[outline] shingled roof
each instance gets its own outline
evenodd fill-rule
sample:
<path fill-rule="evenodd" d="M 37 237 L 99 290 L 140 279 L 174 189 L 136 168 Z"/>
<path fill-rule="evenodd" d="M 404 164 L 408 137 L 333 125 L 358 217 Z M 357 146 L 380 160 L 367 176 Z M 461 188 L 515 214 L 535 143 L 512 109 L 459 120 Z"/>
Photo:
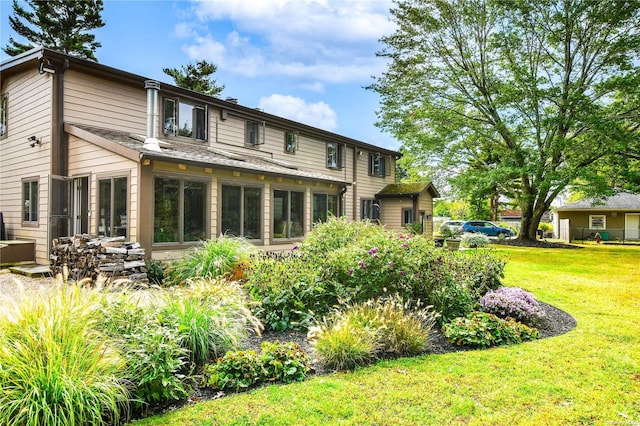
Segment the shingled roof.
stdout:
<path fill-rule="evenodd" d="M 380 192 L 376 194 L 376 198 L 396 198 L 417 196 L 428 190 L 431 194 L 433 198 L 439 198 L 440 195 L 431 182 L 415 182 L 413 183 L 400 183 L 390 184 L 384 187 Z"/>
<path fill-rule="evenodd" d="M 556 208 L 557 211 L 588 210 L 640 210 L 640 194 L 636 194 L 628 192 L 620 192 L 607 198 L 589 198 L 572 203 Z"/>
<path fill-rule="evenodd" d="M 140 161 L 144 158 L 172 162 L 182 162 L 207 167 L 243 171 L 266 175 L 287 177 L 313 181 L 320 181 L 342 185 L 348 185 L 352 183 L 325 174 L 299 169 L 296 165 L 264 157 L 235 153 L 225 149 L 213 148 L 206 143 L 198 144 L 171 140 L 159 139 L 161 152 L 151 151 L 144 148 L 145 136 L 122 131 L 99 128 L 82 124 L 65 123 L 65 131 L 73 135 L 119 154 L 134 161 Z"/>

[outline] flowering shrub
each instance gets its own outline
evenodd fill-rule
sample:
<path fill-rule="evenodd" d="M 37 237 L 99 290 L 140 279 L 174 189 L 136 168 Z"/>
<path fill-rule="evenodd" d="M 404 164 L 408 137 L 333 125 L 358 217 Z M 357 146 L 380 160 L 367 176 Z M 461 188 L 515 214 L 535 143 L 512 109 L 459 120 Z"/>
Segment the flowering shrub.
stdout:
<path fill-rule="evenodd" d="M 493 346 L 516 344 L 523 341 L 532 340 L 539 338 L 539 333 L 537 329 L 529 327 L 516 321 L 512 318 L 502 319 L 490 313 L 480 312 L 475 311 L 464 317 L 457 318 L 443 326 L 443 332 L 445 336 L 449 341 L 458 345 L 465 345 L 482 348 Z"/>
<path fill-rule="evenodd" d="M 529 324 L 534 324 L 540 321 L 545 315 L 534 296 L 530 293 L 520 288 L 512 287 L 501 287 L 496 290 L 490 291 L 483 296 L 480 300 L 480 307 L 482 311 L 494 314 L 502 318 L 512 317 L 519 321 Z"/>
<path fill-rule="evenodd" d="M 334 218 L 317 226 L 290 256 L 277 259 L 254 257 L 245 285 L 253 299 L 261 304 L 257 313 L 267 328 L 278 330 L 296 327 L 306 327 L 314 317 L 319 318 L 329 313 L 332 307 L 341 304 L 350 304 L 397 294 L 405 300 L 418 300 L 433 306 L 440 315 L 439 321 L 447 321 L 458 316 L 463 316 L 475 308 L 479 299 L 489 290 L 499 287 L 505 263 L 502 257 L 494 252 L 474 252 L 454 253 L 435 247 L 433 240 L 421 235 L 412 235 L 389 230 L 367 222 L 351 222 Z"/>

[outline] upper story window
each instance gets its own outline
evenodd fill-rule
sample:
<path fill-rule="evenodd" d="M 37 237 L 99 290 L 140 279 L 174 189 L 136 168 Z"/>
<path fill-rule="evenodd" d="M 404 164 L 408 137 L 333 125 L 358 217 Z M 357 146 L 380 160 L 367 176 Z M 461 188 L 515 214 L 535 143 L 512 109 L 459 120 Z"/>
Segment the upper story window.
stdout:
<path fill-rule="evenodd" d="M 179 136 L 203 141 L 206 140 L 206 107 L 185 102 L 177 99 L 169 98 L 165 98 L 163 105 L 163 134 L 168 135 Z"/>
<path fill-rule="evenodd" d="M 7 95 L 0 95 L 0 138 L 7 136 L 8 122 L 7 117 L 8 119 L 7 109 L 8 103 L 8 99 Z"/>
<path fill-rule="evenodd" d="M 338 169 L 344 168 L 344 157 L 345 159 L 344 150 L 344 146 L 340 144 L 336 143 L 327 143 L 327 168 Z"/>
<path fill-rule="evenodd" d="M 245 131 L 245 144 L 249 146 L 256 146 L 264 143 L 264 135 L 263 133 L 264 125 L 258 122 L 252 121 L 247 121 Z"/>
<path fill-rule="evenodd" d="M 38 179 L 27 179 L 22 181 L 22 203 L 23 209 L 22 220 L 23 224 L 37 224 L 38 220 Z"/>
<path fill-rule="evenodd" d="M 379 154 L 375 154 L 371 153 L 373 154 L 369 154 L 369 175 L 371 176 L 382 177 L 389 176 L 391 170 L 390 164 L 389 157 L 384 157 Z"/>
<path fill-rule="evenodd" d="M 290 131 L 286 131 L 288 132 L 285 132 L 285 152 L 293 154 L 294 153 L 298 150 L 298 133 Z"/>

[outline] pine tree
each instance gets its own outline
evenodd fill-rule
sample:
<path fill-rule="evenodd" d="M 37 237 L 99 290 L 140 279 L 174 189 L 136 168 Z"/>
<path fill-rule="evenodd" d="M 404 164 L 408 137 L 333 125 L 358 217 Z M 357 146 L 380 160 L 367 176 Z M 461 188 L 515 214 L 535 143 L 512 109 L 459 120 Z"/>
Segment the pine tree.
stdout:
<path fill-rule="evenodd" d="M 103 27 L 105 24 L 101 18 L 103 7 L 103 0 L 25 0 L 26 7 L 22 7 L 17 0 L 13 0 L 13 15 L 9 18 L 11 29 L 21 36 L 27 39 L 28 43 L 20 43 L 10 36 L 8 44 L 2 49 L 10 56 L 14 56 L 29 50 L 39 45 L 82 58 L 97 61 L 94 52 L 101 44 L 95 41 L 95 35 L 88 32 L 94 29 Z"/>
<path fill-rule="evenodd" d="M 181 67 L 181 71 L 175 68 L 163 68 L 163 72 L 173 78 L 177 86 L 212 96 L 216 96 L 222 92 L 225 86 L 216 86 L 216 80 L 209 77 L 217 71 L 217 66 L 206 61 L 202 60 L 197 62 L 195 65 L 191 64 Z"/>

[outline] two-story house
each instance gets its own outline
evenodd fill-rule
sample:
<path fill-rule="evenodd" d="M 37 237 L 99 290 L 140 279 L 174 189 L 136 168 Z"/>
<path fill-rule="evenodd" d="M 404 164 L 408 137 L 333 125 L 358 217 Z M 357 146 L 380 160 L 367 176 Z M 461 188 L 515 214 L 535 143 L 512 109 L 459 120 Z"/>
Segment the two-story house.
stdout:
<path fill-rule="evenodd" d="M 399 153 L 240 105 L 234 100 L 218 99 L 45 48 L 38 48 L 0 63 L 0 207 L 9 239 L 35 240 L 35 260 L 46 265 L 52 239 L 79 233 L 120 237 L 139 242 L 153 258 L 167 258 L 204 240 L 222 234 L 240 235 L 269 250 L 285 249 L 308 233 L 315 222 L 326 220 L 329 215 L 345 216 L 351 220 L 376 219 L 396 229 L 421 220 L 427 233 L 431 233 L 432 198 L 439 195 L 431 184 L 407 187 L 395 184 L 395 167 Z"/>

